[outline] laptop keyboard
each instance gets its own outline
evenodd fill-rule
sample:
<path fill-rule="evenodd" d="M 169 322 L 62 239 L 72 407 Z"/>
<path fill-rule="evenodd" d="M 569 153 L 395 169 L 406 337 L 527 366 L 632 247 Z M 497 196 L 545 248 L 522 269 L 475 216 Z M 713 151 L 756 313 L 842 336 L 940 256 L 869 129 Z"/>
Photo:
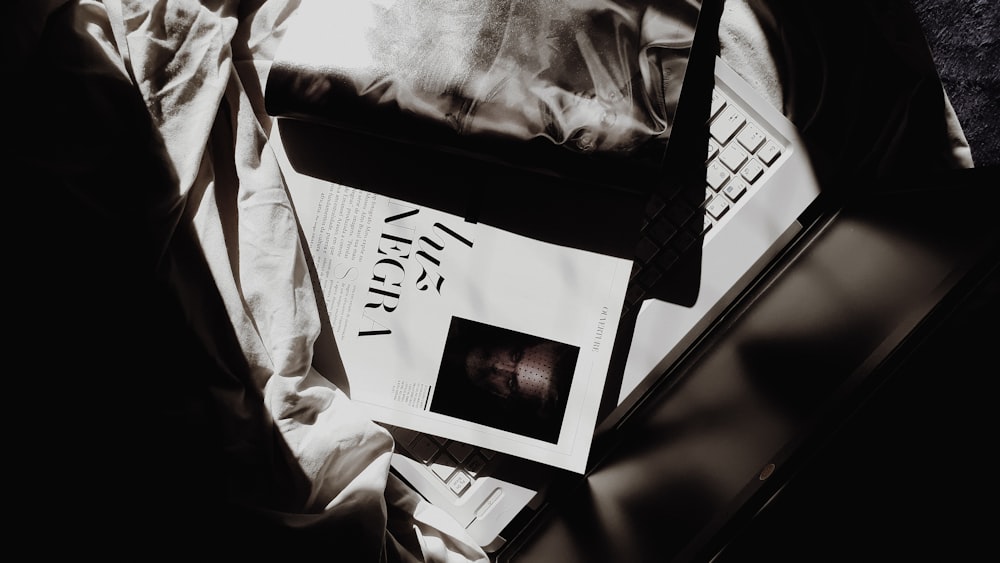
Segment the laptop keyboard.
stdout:
<path fill-rule="evenodd" d="M 786 146 L 781 139 L 767 130 L 736 102 L 737 98 L 729 95 L 717 85 L 712 92 L 711 112 L 708 123 L 710 136 L 706 156 L 706 183 L 704 193 L 691 194 L 691 190 L 680 190 L 672 194 L 654 193 L 647 205 L 624 306 L 623 315 L 640 304 L 676 261 L 698 241 L 704 244 L 728 221 L 750 194 L 762 184 L 769 169 L 779 163 Z"/>
<path fill-rule="evenodd" d="M 438 480 L 458 498 L 471 489 L 477 479 L 487 475 L 491 466 L 490 462 L 496 457 L 494 451 L 453 440 L 450 440 L 400 427 L 384 424 L 395 440 L 398 452 L 423 463 Z"/>

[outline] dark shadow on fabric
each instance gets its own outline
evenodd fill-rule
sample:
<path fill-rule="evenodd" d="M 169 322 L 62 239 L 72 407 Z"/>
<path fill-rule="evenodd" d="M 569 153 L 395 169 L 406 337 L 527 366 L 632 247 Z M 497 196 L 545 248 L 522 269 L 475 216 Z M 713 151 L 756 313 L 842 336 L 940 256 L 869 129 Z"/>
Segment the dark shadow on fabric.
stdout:
<path fill-rule="evenodd" d="M 26 504 L 14 508 L 24 526 L 35 529 L 31 549 L 36 553 L 71 546 L 76 554 L 133 555 L 138 544 L 160 553 L 253 554 L 306 554 L 320 546 L 349 554 L 354 548 L 319 515 L 304 515 L 311 486 L 263 404 L 205 258 L 163 143 L 140 96 L 96 44 L 72 30 L 79 6 L 70 2 L 53 14 L 36 49 L 27 52 L 20 72 L 11 78 L 17 110 L 10 114 L 15 170 L 26 182 L 13 192 L 13 209 L 24 218 L 14 256 L 14 293 L 24 306 L 14 307 L 13 327 L 24 336 L 18 353 L 31 362 L 26 374 L 13 378 L 11 416 L 20 426 L 7 451 L 20 460 L 13 469 Z M 282 517 L 299 512 L 300 527 Z"/>
<path fill-rule="evenodd" d="M 841 2 L 827 1 L 803 3 L 790 0 L 757 0 L 750 2 L 761 21 L 778 21 L 780 43 L 769 46 L 775 55 L 781 84 L 785 85 L 785 113 L 797 125 L 808 148 L 820 184 L 825 190 L 848 188 L 853 180 L 904 173 L 910 170 L 940 169 L 952 166 L 942 155 L 950 154 L 942 86 L 921 27 L 909 0 L 891 0 L 877 3 L 859 2 L 850 7 Z M 850 39 L 845 36 L 845 30 L 851 30 Z"/>
<path fill-rule="evenodd" d="M 278 126 L 291 164 L 297 172 L 320 179 L 381 194 L 393 198 L 433 208 L 453 215 L 545 241 L 631 259 L 635 245 L 641 208 L 646 196 L 641 192 L 613 189 L 604 184 L 581 182 L 547 174 L 537 174 L 486 159 L 477 159 L 442 151 L 434 147 L 411 144 L 298 119 L 278 118 Z"/>

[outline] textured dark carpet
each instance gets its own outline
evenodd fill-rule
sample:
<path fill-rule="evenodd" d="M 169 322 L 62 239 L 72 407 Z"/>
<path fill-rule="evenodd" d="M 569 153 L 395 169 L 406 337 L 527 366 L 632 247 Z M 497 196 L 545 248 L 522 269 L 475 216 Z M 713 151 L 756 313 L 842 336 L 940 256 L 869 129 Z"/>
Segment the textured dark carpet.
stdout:
<path fill-rule="evenodd" d="M 1000 165 L 1000 59 L 1000 3 L 995 0 L 911 0 L 920 21 L 945 90 L 954 107 L 970 145 L 976 167 Z"/>

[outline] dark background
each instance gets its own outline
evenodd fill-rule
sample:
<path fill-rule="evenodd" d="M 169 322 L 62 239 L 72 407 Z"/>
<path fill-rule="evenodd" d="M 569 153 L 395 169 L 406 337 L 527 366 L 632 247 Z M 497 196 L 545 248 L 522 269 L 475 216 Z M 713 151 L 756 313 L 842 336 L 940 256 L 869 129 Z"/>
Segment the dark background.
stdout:
<path fill-rule="evenodd" d="M 977 167 L 1000 165 L 1000 77 L 1000 3 L 995 0 L 911 0 L 922 26 L 944 88 L 950 99 L 968 140 Z"/>
<path fill-rule="evenodd" d="M 806 461 L 764 509 L 743 526 L 712 563 L 771 562 L 976 561 L 994 550 L 996 512 L 995 457 L 997 414 L 995 395 L 990 392 L 998 371 L 996 320 L 1000 314 L 1000 269 L 994 268 L 992 275 L 954 312 L 949 315 L 885 382 L 829 437 L 806 452 Z"/>
<path fill-rule="evenodd" d="M 927 345 L 916 352 L 816 450 L 771 502 L 736 534 L 735 538 L 712 563 L 755 561 L 837 562 L 880 561 L 976 561 L 993 552 L 997 504 L 993 486 L 997 419 L 993 380 L 1000 371 L 995 352 L 1000 314 L 1000 275 L 995 271 L 973 295 L 937 327 Z M 964 129 L 977 169 L 1000 165 L 1000 101 L 1000 4 L 994 0 L 912 0 L 943 85 Z"/>

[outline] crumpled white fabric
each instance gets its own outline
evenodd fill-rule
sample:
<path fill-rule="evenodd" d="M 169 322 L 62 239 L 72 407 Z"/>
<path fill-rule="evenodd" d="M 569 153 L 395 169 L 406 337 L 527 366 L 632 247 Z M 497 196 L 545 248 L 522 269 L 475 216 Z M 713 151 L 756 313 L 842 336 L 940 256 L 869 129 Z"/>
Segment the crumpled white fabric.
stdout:
<path fill-rule="evenodd" d="M 325 353 L 315 353 L 323 332 L 320 317 L 321 298 L 313 286 L 288 193 L 269 140 L 270 121 L 263 110 L 262 85 L 282 23 L 295 7 L 295 1 L 227 1 L 208 3 L 185 0 L 83 2 L 75 5 L 76 29 L 85 29 L 139 89 L 176 172 L 182 198 L 242 349 L 271 416 L 311 484 L 311 493 L 301 513 L 322 515 L 325 524 L 341 521 L 351 554 L 366 554 L 371 561 L 446 562 L 487 561 L 486 555 L 454 520 L 426 501 L 388 471 L 393 444 L 387 432 L 367 418 L 346 394 L 346 379 L 331 337 L 324 340 Z M 277 526 L 299 527 L 310 520 L 279 512 L 271 516 Z"/>

